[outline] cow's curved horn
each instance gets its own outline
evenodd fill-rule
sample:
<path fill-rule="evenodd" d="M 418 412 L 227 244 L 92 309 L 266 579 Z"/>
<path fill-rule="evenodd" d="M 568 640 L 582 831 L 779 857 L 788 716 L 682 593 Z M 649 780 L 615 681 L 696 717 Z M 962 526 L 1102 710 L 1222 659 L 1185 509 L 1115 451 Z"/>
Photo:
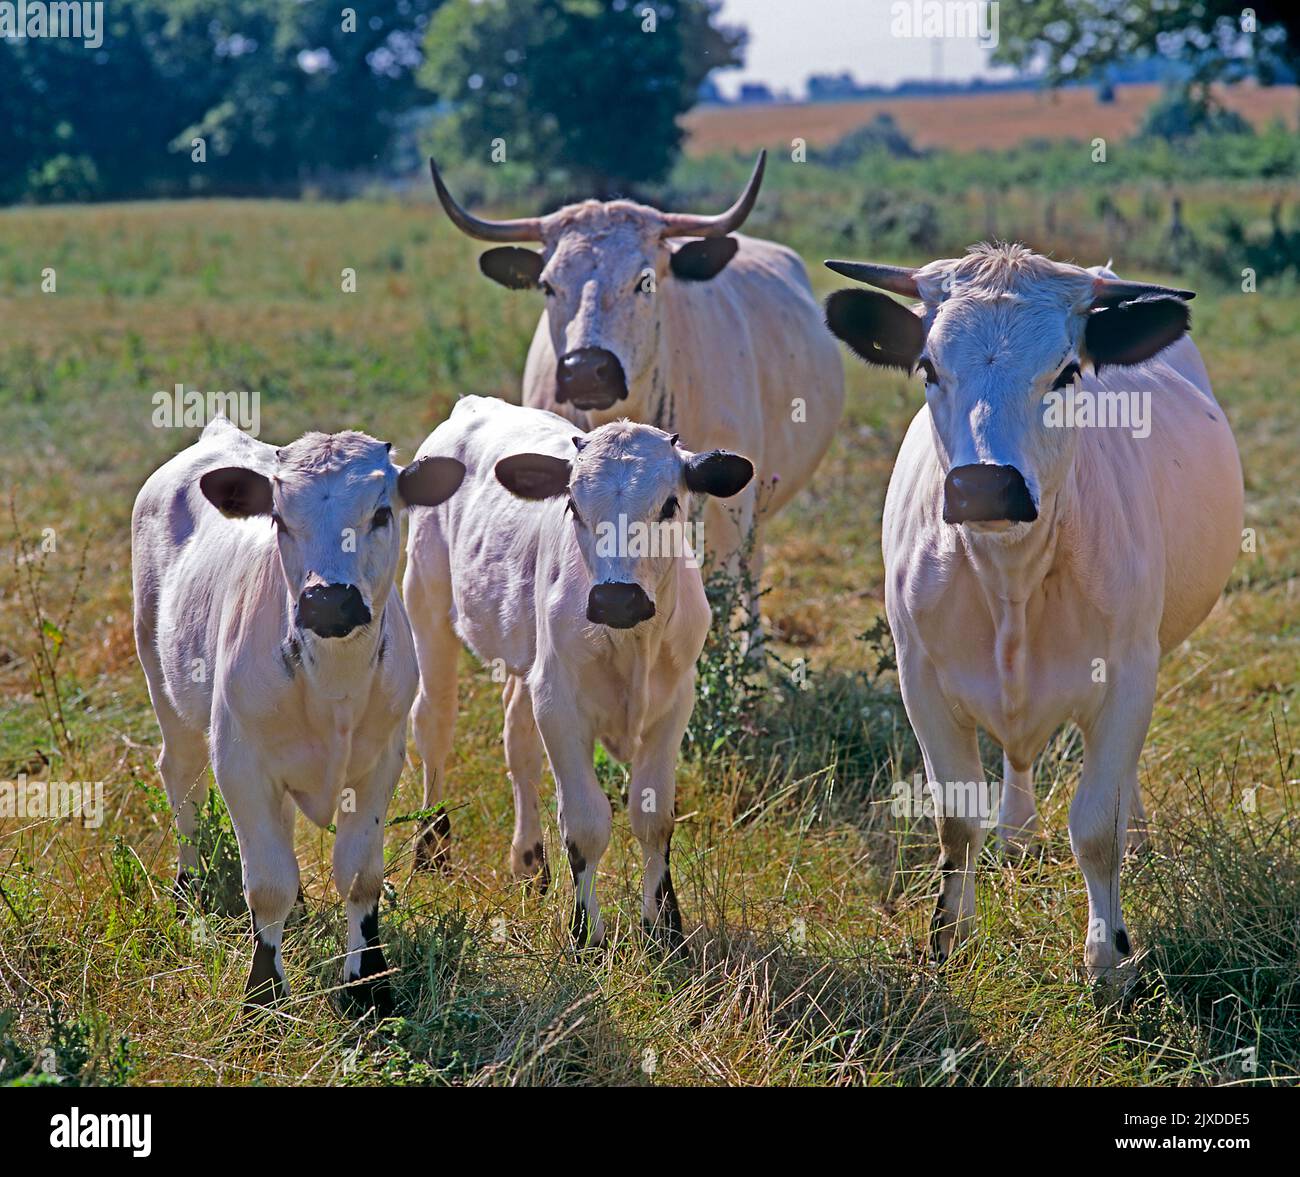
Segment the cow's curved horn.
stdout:
<path fill-rule="evenodd" d="M 757 198 L 765 170 L 766 149 L 760 151 L 750 177 L 740 196 L 732 206 L 724 212 L 715 216 L 702 216 L 687 214 L 665 213 L 662 237 L 690 236 L 697 237 L 721 237 L 739 229 L 744 223 L 752 210 Z"/>
<path fill-rule="evenodd" d="M 1174 297 L 1186 301 L 1195 298 L 1195 291 L 1177 289 L 1157 284 L 1130 282 L 1104 277 L 1095 277 L 1092 308 L 1103 308 L 1112 306 L 1118 303 L 1146 297 Z"/>
<path fill-rule="evenodd" d="M 430 156 L 429 163 L 432 177 L 438 197 L 450 220 L 463 232 L 472 237 L 488 241 L 503 242 L 541 241 L 540 218 L 534 217 L 500 221 L 485 220 L 473 216 L 456 203 L 445 186 L 434 159 Z"/>
<path fill-rule="evenodd" d="M 915 277 L 916 269 L 872 263 L 832 260 L 827 260 L 823 264 L 831 270 L 856 281 L 911 298 L 920 297 Z"/>

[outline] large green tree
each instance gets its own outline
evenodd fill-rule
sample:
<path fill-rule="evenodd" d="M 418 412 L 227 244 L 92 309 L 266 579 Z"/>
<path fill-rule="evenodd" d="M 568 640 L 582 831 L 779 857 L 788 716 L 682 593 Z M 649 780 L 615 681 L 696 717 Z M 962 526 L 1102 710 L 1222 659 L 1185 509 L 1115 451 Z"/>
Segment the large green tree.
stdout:
<path fill-rule="evenodd" d="M 677 118 L 694 103 L 700 85 L 711 69 L 740 64 L 745 32 L 716 23 L 720 0 L 447 0 L 428 28 L 421 79 L 452 107 L 439 130 L 440 142 L 467 159 L 499 162 L 502 140 L 507 161 L 525 165 L 537 180 L 550 180 L 557 171 L 587 195 L 608 195 L 661 179 L 671 166 L 683 139 Z"/>
<path fill-rule="evenodd" d="M 1139 57 L 1157 54 L 1182 60 L 1191 66 L 1191 83 L 1202 90 L 1213 80 L 1234 81 L 1249 75 L 1273 82 L 1281 68 L 1294 69 L 1300 56 L 1300 5 L 1294 0 L 1260 0 L 1254 3 L 1224 0 L 1020 0 L 1000 5 L 998 60 L 1023 67 L 1043 65 L 1053 82 L 1105 78 L 1107 67 Z"/>
<path fill-rule="evenodd" d="M 415 80 L 426 24 L 441 0 L 354 0 L 350 6 L 291 0 L 116 0 L 104 6 L 106 28 L 103 46 L 93 50 L 72 39 L 0 41 L 0 122 L 4 127 L 0 199 L 150 196 L 192 191 L 245 192 L 292 190 L 307 179 L 369 168 L 387 149 L 401 112 L 430 100 Z M 193 163 L 191 143 L 196 136 L 205 140 L 206 163 Z"/>

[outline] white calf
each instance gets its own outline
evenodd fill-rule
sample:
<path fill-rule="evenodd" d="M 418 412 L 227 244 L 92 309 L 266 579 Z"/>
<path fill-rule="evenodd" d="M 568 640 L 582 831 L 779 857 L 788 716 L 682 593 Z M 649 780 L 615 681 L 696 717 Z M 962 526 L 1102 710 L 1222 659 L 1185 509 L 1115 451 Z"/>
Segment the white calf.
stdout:
<path fill-rule="evenodd" d="M 196 806 L 209 757 L 237 835 L 255 944 L 246 997 L 262 1004 L 286 992 L 281 954 L 283 924 L 298 893 L 299 871 L 293 848 L 294 804 L 320 827 L 337 819 L 334 878 L 346 901 L 348 928 L 344 978 L 349 999 L 385 1006 L 387 984 L 368 979 L 387 971 L 378 938 L 377 909 L 383 874 L 383 818 L 403 764 L 407 712 L 416 693 L 417 670 L 409 627 L 394 583 L 400 543 L 396 512 L 405 506 L 438 504 L 456 489 L 464 469 L 450 458 L 425 459 L 402 469 L 390 462 L 388 446 L 361 433 L 309 434 L 280 450 L 246 436 L 221 417 L 207 427 L 198 441 L 151 475 L 137 497 L 131 525 L 136 642 L 164 742 L 159 765 L 180 835 L 178 886 L 184 890 L 196 865 Z"/>
<path fill-rule="evenodd" d="M 610 837 L 611 809 L 592 768 L 595 740 L 631 768 L 628 814 L 644 855 L 643 919 L 675 946 L 682 935 L 669 869 L 676 757 L 693 705 L 694 668 L 711 618 L 699 570 L 686 548 L 688 492 L 734 496 L 754 473 L 749 460 L 723 451 L 691 455 L 658 428 L 626 422 L 609 423 L 586 435 L 550 412 L 513 406 L 492 398 L 466 397 L 420 447 L 420 457 L 454 456 L 468 471 L 460 494 L 442 506 L 413 513 L 404 588 L 415 637 L 422 686 L 414 711 L 416 743 L 423 758 L 426 808 L 440 801 L 455 712 L 458 635 L 482 661 L 505 672 L 505 751 L 517 809 L 510 864 L 517 877 L 546 876 L 537 794 L 544 747 L 557 783 L 559 822 L 576 888 L 572 932 L 578 945 L 600 943 L 604 932 L 594 888 L 596 868 Z M 445 850 L 446 818 L 428 831 L 426 858 L 434 861 Z"/>

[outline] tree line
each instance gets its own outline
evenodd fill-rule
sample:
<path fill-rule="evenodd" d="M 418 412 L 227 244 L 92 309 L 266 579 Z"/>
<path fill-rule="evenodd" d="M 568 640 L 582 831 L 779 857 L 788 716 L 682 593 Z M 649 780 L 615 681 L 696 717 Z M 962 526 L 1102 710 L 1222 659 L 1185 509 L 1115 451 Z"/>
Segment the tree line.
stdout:
<path fill-rule="evenodd" d="M 717 24 L 718 0 L 359 0 L 348 7 L 317 0 L 115 0 L 104 6 L 104 44 L 94 49 L 73 38 L 0 39 L 0 118 L 4 126 L 0 202 L 117 199 L 194 194 L 293 193 L 353 176 L 395 171 L 414 162 L 414 140 L 434 139 L 449 152 L 488 163 L 495 149 L 525 163 L 538 179 L 569 167 L 573 180 L 606 189 L 660 179 L 672 164 L 682 137 L 677 121 L 711 68 L 738 63 L 744 33 Z"/>
<path fill-rule="evenodd" d="M 483 196 L 497 175 L 582 196 L 628 193 L 663 180 L 679 154 L 683 133 L 678 123 L 712 70 L 741 64 L 747 35 L 720 20 L 719 0 L 313 0 L 111 0 L 102 6 L 103 42 L 93 47 L 73 37 L 0 38 L 0 202 L 118 199 L 195 194 L 294 194 L 309 186 L 346 192 L 355 176 L 409 173 L 430 144 L 451 163 L 478 164 Z M 1043 70 L 1049 82 L 1105 77 L 1115 63 L 1160 53 L 1189 63 L 1192 106 L 1214 113 L 1210 82 L 1254 76 L 1266 82 L 1295 72 L 1300 12 L 1291 0 L 1262 0 L 1247 8 L 1227 0 L 1136 6 L 1128 0 L 1038 0 L 1033 4 L 1003 5 L 997 61 Z"/>

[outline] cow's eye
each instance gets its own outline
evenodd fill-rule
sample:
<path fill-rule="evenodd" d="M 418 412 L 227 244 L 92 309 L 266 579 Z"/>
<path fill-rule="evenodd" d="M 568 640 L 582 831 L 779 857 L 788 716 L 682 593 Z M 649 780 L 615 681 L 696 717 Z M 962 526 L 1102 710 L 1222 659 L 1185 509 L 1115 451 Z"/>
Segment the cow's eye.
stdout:
<path fill-rule="evenodd" d="M 372 519 L 372 529 L 375 529 L 387 526 L 392 520 L 392 512 L 389 507 L 385 506 L 376 510 Z"/>
<path fill-rule="evenodd" d="M 576 524 L 580 526 L 585 526 L 581 517 L 571 496 L 567 500 L 566 509 L 572 516 Z"/>
<path fill-rule="evenodd" d="M 1052 386 L 1052 390 L 1060 390 L 1073 383 L 1078 376 L 1081 368 L 1077 362 L 1071 362 L 1065 366 L 1060 373 Z"/>
<path fill-rule="evenodd" d="M 670 519 L 677 513 L 678 505 L 678 501 L 675 495 L 669 497 L 664 504 L 660 513 L 660 520 L 663 521 Z"/>
<path fill-rule="evenodd" d="M 922 357 L 917 363 L 916 371 L 922 373 L 927 385 L 938 384 L 938 378 L 937 373 L 931 361 L 927 358 Z"/>
<path fill-rule="evenodd" d="M 279 533 L 287 535 L 288 529 L 279 513 L 272 510 L 271 515 L 272 522 Z"/>
<path fill-rule="evenodd" d="M 550 297 L 554 296 L 555 290 L 549 282 L 543 279 L 539 281 L 539 285 L 545 296 Z"/>

